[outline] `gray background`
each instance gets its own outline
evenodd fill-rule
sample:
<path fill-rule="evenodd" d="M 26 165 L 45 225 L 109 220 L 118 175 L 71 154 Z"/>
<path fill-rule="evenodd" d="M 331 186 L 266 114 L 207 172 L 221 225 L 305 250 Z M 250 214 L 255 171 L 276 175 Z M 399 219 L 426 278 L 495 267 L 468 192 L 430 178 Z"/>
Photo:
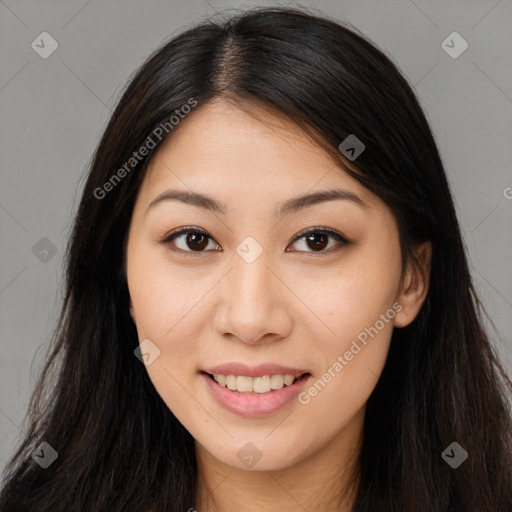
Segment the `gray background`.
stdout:
<path fill-rule="evenodd" d="M 155 48 L 168 38 L 217 11 L 261 5 L 299 5 L 285 2 L 235 2 L 210 0 L 142 1 L 26 1 L 0 0 L 0 73 L 1 149 L 0 230 L 1 247 L 0 282 L 1 339 L 0 366 L 0 472 L 23 429 L 22 422 L 36 374 L 40 367 L 60 307 L 63 282 L 63 253 L 83 183 L 85 168 L 127 78 Z M 392 58 L 415 88 L 434 130 L 452 187 L 476 286 L 498 332 L 492 337 L 508 368 L 512 370 L 512 234 L 511 227 L 512 195 L 512 69 L 510 63 L 512 44 L 512 6 L 510 0 L 437 1 L 415 0 L 326 0 L 303 4 L 356 26 Z M 455 30 L 468 42 L 468 49 L 457 58 L 450 57 L 440 44 Z M 30 46 L 33 41 L 42 46 L 40 34 L 46 30 L 58 43 L 58 49 L 45 60 Z M 460 42 L 448 43 L 458 49 Z"/>

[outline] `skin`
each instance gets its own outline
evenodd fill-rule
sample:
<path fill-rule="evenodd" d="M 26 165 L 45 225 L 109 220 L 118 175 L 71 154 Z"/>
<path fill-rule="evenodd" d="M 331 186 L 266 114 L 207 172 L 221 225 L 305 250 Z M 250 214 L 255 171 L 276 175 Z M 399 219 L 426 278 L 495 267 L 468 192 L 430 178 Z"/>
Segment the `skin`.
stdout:
<path fill-rule="evenodd" d="M 134 316 L 140 341 L 150 339 L 161 353 L 146 369 L 164 402 L 195 439 L 198 465 L 198 500 L 193 506 L 199 511 L 249 511 L 335 510 L 336 500 L 354 465 L 361 442 L 366 402 L 374 388 L 385 363 L 393 327 L 402 328 L 414 320 L 427 293 L 431 248 L 428 242 L 418 247 L 419 267 L 407 263 L 403 281 L 397 224 L 388 206 L 352 178 L 291 121 L 260 109 L 258 120 L 224 100 L 216 100 L 199 107 L 185 119 L 153 158 L 137 197 L 130 226 L 127 250 L 127 273 L 131 312 Z M 316 382 L 348 349 L 359 334 L 374 323 L 395 304 L 402 307 L 323 389 L 305 405 L 296 400 L 272 415 L 250 419 L 231 413 L 214 400 L 198 371 L 224 362 L 243 362 L 250 365 L 268 362 L 308 369 Z M 358 195 L 367 205 L 365 209 L 347 200 L 327 201 L 287 215 L 278 222 L 274 212 L 278 203 L 299 195 L 338 187 Z M 204 193 L 227 205 L 226 216 L 177 201 L 165 201 L 144 213 L 151 200 L 170 188 Z M 293 242 L 300 230 L 316 227 L 334 228 L 352 242 L 346 245 L 329 236 L 327 247 L 318 253 L 305 237 Z M 186 234 L 164 245 L 158 242 L 182 226 L 194 226 L 208 232 L 207 246 L 201 253 Z M 260 256 L 249 265 L 235 249 L 249 235 L 264 248 Z M 250 441 L 261 452 L 261 459 L 248 469 L 236 455 Z M 350 510 L 351 499 L 348 495 L 338 510 Z"/>

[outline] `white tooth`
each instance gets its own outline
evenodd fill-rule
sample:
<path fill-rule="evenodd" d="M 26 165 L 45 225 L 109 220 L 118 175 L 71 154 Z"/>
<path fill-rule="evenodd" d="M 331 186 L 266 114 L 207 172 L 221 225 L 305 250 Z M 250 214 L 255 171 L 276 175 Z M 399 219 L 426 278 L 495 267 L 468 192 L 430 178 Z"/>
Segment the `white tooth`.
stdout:
<path fill-rule="evenodd" d="M 245 376 L 237 376 L 236 379 L 236 387 L 239 392 L 252 392 L 253 390 L 253 380 L 251 377 Z"/>
<path fill-rule="evenodd" d="M 292 375 L 285 375 L 284 380 L 284 384 L 288 386 L 292 384 L 294 380 L 295 377 Z"/>
<path fill-rule="evenodd" d="M 226 387 L 232 391 L 255 393 L 267 393 L 273 390 L 277 390 L 281 389 L 285 386 L 289 386 L 294 383 L 296 377 L 292 375 L 269 375 L 252 378 L 248 376 L 238 376 L 230 375 L 214 374 L 213 376 L 215 381 L 220 385 Z"/>
<path fill-rule="evenodd" d="M 272 375 L 270 380 L 271 382 L 271 389 L 280 389 L 283 387 L 284 383 L 284 376 L 282 375 Z"/>
<path fill-rule="evenodd" d="M 227 375 L 225 379 L 225 383 L 228 388 L 233 391 L 237 389 L 237 380 L 236 376 L 232 375 Z"/>
<path fill-rule="evenodd" d="M 226 376 L 224 375 L 218 374 L 214 374 L 214 378 L 219 385 L 224 386 L 226 385 Z"/>
<path fill-rule="evenodd" d="M 269 376 L 263 376 L 261 377 L 255 377 L 253 380 L 253 391 L 259 393 L 266 393 L 271 391 L 271 380 Z"/>

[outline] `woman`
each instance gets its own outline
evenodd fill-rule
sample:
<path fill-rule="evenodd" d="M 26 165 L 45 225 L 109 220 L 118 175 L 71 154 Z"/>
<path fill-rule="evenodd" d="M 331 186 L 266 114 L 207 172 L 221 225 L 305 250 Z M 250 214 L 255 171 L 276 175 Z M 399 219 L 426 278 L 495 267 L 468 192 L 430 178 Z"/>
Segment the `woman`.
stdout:
<path fill-rule="evenodd" d="M 150 57 L 131 81 L 105 130 L 88 174 L 68 250 L 66 295 L 53 348 L 32 399 L 28 433 L 6 469 L 0 507 L 4 511 L 226 511 L 230 510 L 429 511 L 512 511 L 510 380 L 498 362 L 484 329 L 446 176 L 432 133 L 412 90 L 389 59 L 362 36 L 340 24 L 293 9 L 251 10 L 222 24 L 204 23 L 174 38 Z"/>

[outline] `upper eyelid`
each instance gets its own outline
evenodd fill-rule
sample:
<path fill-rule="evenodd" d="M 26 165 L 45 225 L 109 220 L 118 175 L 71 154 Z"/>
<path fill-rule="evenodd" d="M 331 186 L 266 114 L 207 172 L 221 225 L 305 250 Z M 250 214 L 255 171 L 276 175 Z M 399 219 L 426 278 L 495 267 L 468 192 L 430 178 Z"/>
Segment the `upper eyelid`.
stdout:
<path fill-rule="evenodd" d="M 331 228 L 323 227 L 313 227 L 302 230 L 291 240 L 295 241 L 313 232 L 317 232 L 324 233 L 329 234 L 327 235 L 337 236 L 343 239 L 347 239 L 344 235 Z"/>

